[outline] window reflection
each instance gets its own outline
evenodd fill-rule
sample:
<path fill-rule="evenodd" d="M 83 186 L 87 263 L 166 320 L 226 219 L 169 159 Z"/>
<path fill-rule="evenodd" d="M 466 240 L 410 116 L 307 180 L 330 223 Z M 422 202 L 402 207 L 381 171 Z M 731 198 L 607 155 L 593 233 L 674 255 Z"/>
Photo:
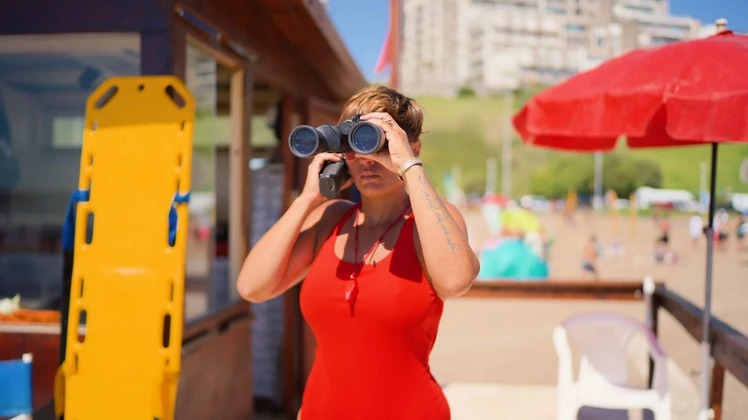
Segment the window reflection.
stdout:
<path fill-rule="evenodd" d="M 138 34 L 73 34 L 48 36 L 0 36 L 0 298 L 21 294 L 21 306 L 31 308 L 58 308 L 62 286 L 61 226 L 70 194 L 77 188 L 85 104 L 88 96 L 102 81 L 111 76 L 138 75 L 140 67 L 140 40 Z"/>
<path fill-rule="evenodd" d="M 253 114 L 251 118 L 251 134 L 252 158 L 249 164 L 251 175 L 252 212 L 250 245 L 254 246 L 261 237 L 281 217 L 283 210 L 283 202 L 284 168 L 280 149 L 283 118 L 290 118 L 294 126 L 299 122 L 296 116 L 284 116 L 282 112 L 283 106 L 280 92 L 262 83 L 256 83 L 253 90 Z M 253 383 L 252 388 L 256 401 L 268 401 L 279 407 L 282 402 L 282 376 L 280 370 L 285 321 L 284 316 L 284 295 L 265 302 L 253 304 L 253 312 L 255 316 L 252 329 Z"/>
<path fill-rule="evenodd" d="M 229 169 L 228 155 L 231 138 L 230 92 L 231 86 L 231 70 L 219 62 L 207 51 L 195 45 L 187 43 L 185 77 L 187 86 L 194 95 L 196 106 L 191 187 L 189 234 L 187 242 L 185 312 L 187 320 L 228 304 L 231 299 L 233 283 L 229 277 L 228 240 L 228 211 L 229 199 L 228 195 Z"/>

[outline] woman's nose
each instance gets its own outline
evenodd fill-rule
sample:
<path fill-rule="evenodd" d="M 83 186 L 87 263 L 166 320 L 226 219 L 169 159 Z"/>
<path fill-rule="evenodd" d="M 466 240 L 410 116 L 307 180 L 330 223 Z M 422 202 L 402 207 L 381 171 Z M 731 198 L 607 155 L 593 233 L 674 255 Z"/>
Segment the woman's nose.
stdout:
<path fill-rule="evenodd" d="M 355 157 L 360 164 L 365 165 L 371 165 L 375 163 L 377 162 L 371 158 L 371 155 L 364 154 L 360 154 L 356 153 Z"/>

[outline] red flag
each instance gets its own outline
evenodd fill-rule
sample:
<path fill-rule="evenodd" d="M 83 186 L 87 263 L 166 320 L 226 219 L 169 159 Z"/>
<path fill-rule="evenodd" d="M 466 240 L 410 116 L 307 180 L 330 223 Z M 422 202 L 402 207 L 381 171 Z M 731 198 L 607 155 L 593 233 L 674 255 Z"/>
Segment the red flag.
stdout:
<path fill-rule="evenodd" d="M 374 71 L 375 74 L 380 74 L 384 71 L 387 66 L 391 64 L 392 56 L 392 23 L 390 22 L 385 41 L 381 49 Z"/>
<path fill-rule="evenodd" d="M 397 64 L 399 52 L 399 39 L 400 13 L 399 0 L 390 0 L 390 17 L 389 24 L 385 41 L 382 47 L 374 70 L 375 74 L 381 74 L 389 65 L 390 69 L 390 84 L 392 88 L 397 88 Z"/>

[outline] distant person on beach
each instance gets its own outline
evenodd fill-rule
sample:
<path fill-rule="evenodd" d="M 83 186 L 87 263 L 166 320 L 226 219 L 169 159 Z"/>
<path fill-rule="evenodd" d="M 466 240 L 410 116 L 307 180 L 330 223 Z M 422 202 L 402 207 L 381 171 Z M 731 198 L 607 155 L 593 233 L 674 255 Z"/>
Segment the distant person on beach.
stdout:
<path fill-rule="evenodd" d="M 736 232 L 736 236 L 738 243 L 738 248 L 741 252 L 746 250 L 745 238 L 748 234 L 748 220 L 746 220 L 745 216 L 741 215 L 737 223 Z"/>
<path fill-rule="evenodd" d="M 598 246 L 596 235 L 592 235 L 584 248 L 582 265 L 583 273 L 583 277 L 590 277 L 595 281 L 599 280 L 597 268 Z"/>
<path fill-rule="evenodd" d="M 569 223 L 574 223 L 574 214 L 577 209 L 578 199 L 577 195 L 575 191 L 569 191 L 564 201 L 563 210 L 564 220 Z"/>
<path fill-rule="evenodd" d="M 669 243 L 670 235 L 670 222 L 668 216 L 664 216 L 660 219 L 659 224 L 660 235 L 658 241 L 666 245 L 666 247 Z"/>
<path fill-rule="evenodd" d="M 670 232 L 670 222 L 668 216 L 656 217 L 655 222 L 659 230 L 659 234 L 655 243 L 654 258 L 657 263 L 665 262 L 668 255 L 671 254 L 669 246 Z"/>
<path fill-rule="evenodd" d="M 713 222 L 714 236 L 714 241 L 716 244 L 718 249 L 722 251 L 726 250 L 728 238 L 729 238 L 728 228 L 729 222 L 729 216 L 727 212 L 724 208 L 720 208 L 714 216 Z"/>
<path fill-rule="evenodd" d="M 689 235 L 691 236 L 694 249 L 697 249 L 698 247 L 699 240 L 703 234 L 703 222 L 702 218 L 698 215 L 694 213 L 689 220 Z"/>

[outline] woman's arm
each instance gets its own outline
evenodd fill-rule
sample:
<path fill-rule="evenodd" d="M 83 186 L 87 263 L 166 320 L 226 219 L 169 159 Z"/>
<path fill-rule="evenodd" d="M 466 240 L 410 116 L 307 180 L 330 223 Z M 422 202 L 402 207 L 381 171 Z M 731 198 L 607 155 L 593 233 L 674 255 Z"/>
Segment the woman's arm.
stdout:
<path fill-rule="evenodd" d="M 469 289 L 479 272 L 479 262 L 469 245 L 466 226 L 461 214 L 454 206 L 441 200 L 421 166 L 412 166 L 403 176 L 416 220 L 416 224 L 423 261 L 423 268 L 437 293 L 443 297 L 452 297 L 461 295 Z M 420 139 L 411 143 L 402 129 L 388 113 L 376 112 L 362 116 L 363 120 L 369 121 L 381 127 L 388 141 L 387 149 L 375 155 L 369 155 L 368 159 L 374 159 L 397 174 L 403 164 L 420 153 Z"/>
<path fill-rule="evenodd" d="M 422 166 L 414 166 L 403 174 L 415 217 L 417 232 L 423 258 L 424 270 L 438 294 L 443 297 L 452 297 L 462 295 L 470 288 L 480 269 L 479 261 L 469 245 L 465 221 L 457 209 L 450 203 L 441 201 Z"/>
<path fill-rule="evenodd" d="M 337 213 L 345 202 L 341 200 L 333 200 L 325 202 L 319 191 L 318 174 L 326 161 L 339 161 L 340 156 L 328 153 L 321 153 L 316 156 L 309 166 L 307 180 L 303 191 L 279 220 L 268 230 L 251 250 L 244 262 L 236 283 L 237 290 L 244 299 L 254 302 L 259 302 L 270 299 L 284 292 L 299 282 L 303 277 L 314 259 L 316 251 L 316 240 L 320 231 L 327 230 L 330 220 L 337 220 L 329 217 L 329 213 Z"/>

